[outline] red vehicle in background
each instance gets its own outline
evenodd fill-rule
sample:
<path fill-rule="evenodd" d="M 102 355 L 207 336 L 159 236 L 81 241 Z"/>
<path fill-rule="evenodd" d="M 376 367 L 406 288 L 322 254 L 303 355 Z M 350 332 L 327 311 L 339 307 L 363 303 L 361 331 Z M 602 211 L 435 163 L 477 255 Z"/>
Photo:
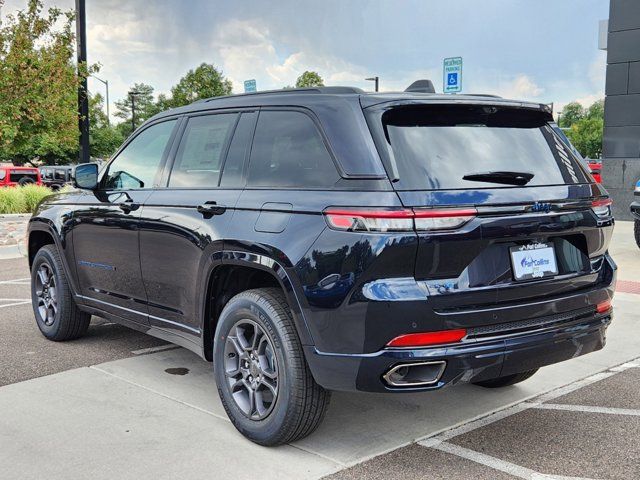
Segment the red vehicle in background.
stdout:
<path fill-rule="evenodd" d="M 601 183 L 601 177 L 602 163 L 601 159 L 591 159 L 587 158 L 586 160 L 590 171 L 593 177 L 597 183 Z"/>
<path fill-rule="evenodd" d="M 0 165 L 0 187 L 15 186 L 23 186 L 31 184 L 42 185 L 42 180 L 38 169 L 31 167 L 16 167 L 18 166 L 8 165 Z"/>

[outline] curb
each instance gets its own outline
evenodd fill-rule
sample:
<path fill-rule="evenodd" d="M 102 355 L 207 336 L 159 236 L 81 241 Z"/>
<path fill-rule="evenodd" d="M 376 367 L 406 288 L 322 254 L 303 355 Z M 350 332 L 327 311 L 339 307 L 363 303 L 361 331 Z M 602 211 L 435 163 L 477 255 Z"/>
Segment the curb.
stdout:
<path fill-rule="evenodd" d="M 16 214 L 0 214 L 0 222 L 7 221 L 12 221 L 31 218 L 32 214 L 28 213 L 20 213 Z"/>

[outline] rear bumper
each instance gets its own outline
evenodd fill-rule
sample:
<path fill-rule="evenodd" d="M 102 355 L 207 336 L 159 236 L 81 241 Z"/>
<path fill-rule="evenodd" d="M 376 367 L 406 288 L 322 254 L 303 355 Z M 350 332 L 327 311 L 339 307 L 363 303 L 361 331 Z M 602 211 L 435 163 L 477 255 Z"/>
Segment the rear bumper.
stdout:
<path fill-rule="evenodd" d="M 306 357 L 317 382 L 327 389 L 334 390 L 380 392 L 411 392 L 433 390 L 459 383 L 484 380 L 529 370 L 566 360 L 601 349 L 605 345 L 606 330 L 612 318 L 611 313 L 600 315 L 594 313 L 591 317 L 539 332 L 487 341 L 464 343 L 444 347 L 413 349 L 386 349 L 370 354 L 355 355 L 345 354 L 330 354 L 319 352 L 312 346 L 306 347 Z M 397 364 L 446 361 L 442 375 L 437 382 L 430 386 L 396 388 L 388 386 L 382 376 Z"/>

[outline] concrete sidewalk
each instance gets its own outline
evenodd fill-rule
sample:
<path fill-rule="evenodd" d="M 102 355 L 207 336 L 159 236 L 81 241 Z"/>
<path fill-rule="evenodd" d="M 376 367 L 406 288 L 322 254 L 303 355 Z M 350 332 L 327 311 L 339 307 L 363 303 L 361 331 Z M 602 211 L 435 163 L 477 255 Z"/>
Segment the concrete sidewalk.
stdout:
<path fill-rule="evenodd" d="M 494 390 L 468 385 L 425 394 L 381 395 L 335 393 L 324 424 L 313 435 L 290 446 L 267 448 L 256 446 L 237 433 L 226 417 L 217 396 L 210 365 L 184 349 L 179 348 L 68 371 L 7 386 L 0 387 L 0 470 L 2 478 L 94 479 L 235 478 L 318 478 L 428 436 L 478 418 L 640 356 L 637 334 L 640 317 L 640 296 L 621 292 L 615 299 L 616 316 L 609 331 L 608 344 L 602 351 L 545 368 L 526 382 L 510 388 Z M 614 257 L 621 265 L 619 278 L 633 281 L 640 268 L 640 252 L 635 245 L 628 224 L 617 225 L 613 248 Z M 166 369 L 187 368 L 186 375 L 171 375 Z"/>

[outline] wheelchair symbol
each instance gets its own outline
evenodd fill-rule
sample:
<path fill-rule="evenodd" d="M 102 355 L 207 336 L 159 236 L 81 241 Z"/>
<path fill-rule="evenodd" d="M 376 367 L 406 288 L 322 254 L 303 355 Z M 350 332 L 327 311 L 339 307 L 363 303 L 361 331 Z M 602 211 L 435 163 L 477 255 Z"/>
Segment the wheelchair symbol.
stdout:
<path fill-rule="evenodd" d="M 458 81 L 458 74 L 456 73 L 449 73 L 447 76 L 447 81 L 448 85 L 453 86 L 457 85 Z"/>

